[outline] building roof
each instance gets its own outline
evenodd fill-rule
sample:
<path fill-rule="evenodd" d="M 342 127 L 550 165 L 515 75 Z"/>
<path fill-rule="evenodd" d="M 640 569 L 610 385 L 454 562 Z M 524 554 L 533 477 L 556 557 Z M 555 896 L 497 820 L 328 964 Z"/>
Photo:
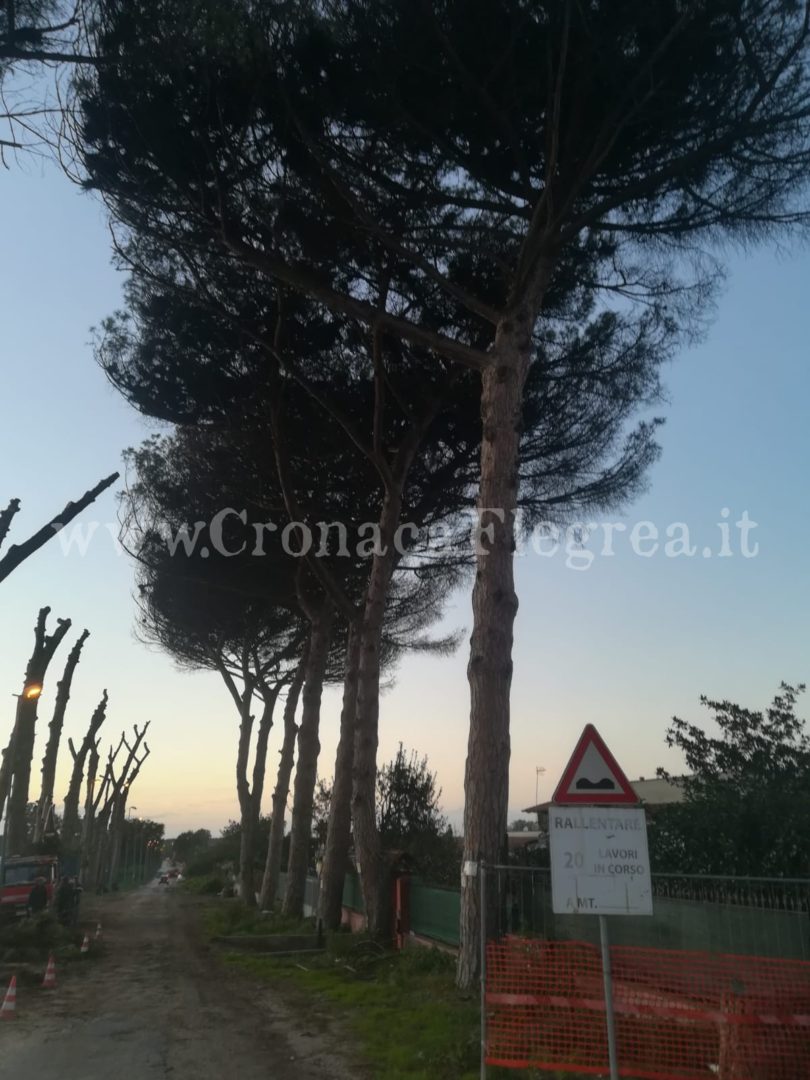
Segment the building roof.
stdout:
<path fill-rule="evenodd" d="M 686 777 L 677 777 L 670 780 L 658 777 L 648 779 L 642 777 L 629 783 L 642 803 L 647 806 L 653 807 L 682 802 L 684 797 L 683 786 L 681 782 Z M 524 809 L 523 813 L 537 813 L 548 809 L 550 802 L 546 802 Z"/>

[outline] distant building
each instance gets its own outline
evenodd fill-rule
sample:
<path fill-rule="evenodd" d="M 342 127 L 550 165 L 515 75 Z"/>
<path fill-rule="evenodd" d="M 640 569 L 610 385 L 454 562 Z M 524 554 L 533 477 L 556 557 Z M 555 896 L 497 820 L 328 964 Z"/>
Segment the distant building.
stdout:
<path fill-rule="evenodd" d="M 532 830 L 507 831 L 508 849 L 510 853 L 527 849 L 540 848 L 546 848 L 548 845 L 547 830 L 544 829 Z"/>
<path fill-rule="evenodd" d="M 649 779 L 641 777 L 637 780 L 630 782 L 631 786 L 647 811 L 649 817 L 654 817 L 656 810 L 663 806 L 682 802 L 684 798 L 682 781 L 688 777 L 676 777 L 669 780 L 658 777 Z M 524 809 L 524 813 L 536 814 L 538 821 L 538 829 L 545 835 L 547 831 L 547 823 L 544 819 L 551 802 L 546 802 Z"/>

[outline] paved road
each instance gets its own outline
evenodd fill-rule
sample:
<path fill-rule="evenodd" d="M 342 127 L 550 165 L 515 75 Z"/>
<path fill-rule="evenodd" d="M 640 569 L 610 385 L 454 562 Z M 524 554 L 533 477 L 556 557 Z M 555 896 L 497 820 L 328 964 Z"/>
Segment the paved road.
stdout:
<path fill-rule="evenodd" d="M 127 895 L 104 898 L 97 908 L 103 923 L 106 955 L 82 972 L 62 977 L 52 997 L 33 987 L 18 990 L 18 1019 L 0 1024 L 0 1076 L 34 1080 L 201 1080 L 205 1078 L 251 1080 L 353 1080 L 363 1074 L 336 1047 L 336 1033 L 325 1030 L 323 1018 L 290 1009 L 278 996 L 225 969 L 198 936 L 195 919 L 188 916 L 193 901 L 174 887 L 152 885 Z"/>

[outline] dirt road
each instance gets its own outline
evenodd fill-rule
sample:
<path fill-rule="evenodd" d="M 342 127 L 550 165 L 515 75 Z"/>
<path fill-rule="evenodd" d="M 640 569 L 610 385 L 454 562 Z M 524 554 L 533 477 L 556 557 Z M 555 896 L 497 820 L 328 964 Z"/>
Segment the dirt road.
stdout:
<path fill-rule="evenodd" d="M 36 1080 L 199 1080 L 205 1078 L 251 1080 L 352 1080 L 365 1074 L 338 1048 L 320 1016 L 289 1008 L 277 995 L 227 970 L 201 939 L 191 908 L 195 901 L 176 888 L 153 884 L 135 892 L 98 901 L 97 915 L 102 918 L 106 956 L 88 963 L 88 971 L 60 973 L 58 989 L 50 995 L 35 988 L 18 992 L 18 1019 L 0 1024 L 0 1077 Z M 96 913 L 88 903 L 83 917 L 95 919 Z"/>

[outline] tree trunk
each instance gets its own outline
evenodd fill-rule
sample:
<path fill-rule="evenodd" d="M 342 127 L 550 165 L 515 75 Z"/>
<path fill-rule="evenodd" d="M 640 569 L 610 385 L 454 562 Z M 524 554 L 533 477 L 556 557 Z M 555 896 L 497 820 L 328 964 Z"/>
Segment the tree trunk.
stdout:
<path fill-rule="evenodd" d="M 278 683 L 271 689 L 266 689 L 262 716 L 260 721 L 255 755 L 251 790 L 249 796 L 249 810 L 247 822 L 243 816 L 240 849 L 240 891 L 244 902 L 249 906 L 256 906 L 255 865 L 256 851 L 264 785 L 268 740 L 273 721 L 274 709 L 282 684 Z"/>
<path fill-rule="evenodd" d="M 361 639 L 359 626 L 352 624 L 349 628 L 346 655 L 339 741 L 337 749 L 319 894 L 319 917 L 325 929 L 336 930 L 341 924 L 344 882 L 351 839 L 351 803 L 353 775 L 354 740 L 359 660 Z"/>
<path fill-rule="evenodd" d="M 94 821 L 94 806 L 95 786 L 99 763 L 99 756 L 97 744 L 93 744 L 89 751 L 84 816 L 82 823 L 81 840 L 80 879 L 84 881 L 89 864 L 90 850 L 92 842 Z"/>
<path fill-rule="evenodd" d="M 84 643 L 89 635 L 89 631 L 85 629 L 80 636 L 69 653 L 62 677 L 58 684 L 53 716 L 49 725 L 49 736 L 42 764 L 42 783 L 35 829 L 35 842 L 41 841 L 50 806 L 53 802 L 54 784 L 58 753 L 66 709 L 70 694 L 72 680 Z"/>
<path fill-rule="evenodd" d="M 309 651 L 303 688 L 302 718 L 298 734 L 298 756 L 295 780 L 289 856 L 283 910 L 285 915 L 294 918 L 303 917 L 306 882 L 309 864 L 314 792 L 317 776 L 317 766 L 320 749 L 319 734 L 320 708 L 325 673 L 330 649 L 334 619 L 334 609 L 328 600 L 311 622 Z"/>
<path fill-rule="evenodd" d="M 2 752 L 2 761 L 0 764 L 0 811 L 5 817 L 6 809 L 6 800 L 8 796 L 11 784 L 11 768 L 13 753 L 13 730 L 12 735 L 8 745 Z"/>
<path fill-rule="evenodd" d="M 481 472 L 478 505 L 481 534 L 476 555 L 476 575 L 472 598 L 473 624 L 468 672 L 471 696 L 470 724 L 465 775 L 464 863 L 497 863 L 507 825 L 513 628 L 518 605 L 513 576 L 514 522 L 517 499 L 520 429 L 523 389 L 530 359 L 532 320 L 528 310 L 498 326 L 495 342 L 496 365 L 484 372 L 481 402 L 482 426 Z M 480 926 L 478 877 L 462 875 L 460 930 L 461 946 L 458 959 L 457 980 L 459 987 L 471 990 L 480 976 Z"/>
<path fill-rule="evenodd" d="M 354 736 L 352 810 L 355 849 L 363 893 L 368 929 L 371 934 L 385 937 L 389 931 L 391 910 L 389 893 L 390 881 L 387 863 L 382 850 L 376 819 L 376 789 L 379 707 L 380 653 L 386 600 L 397 557 L 393 542 L 401 511 L 401 492 L 388 490 L 386 494 L 380 519 L 381 550 L 374 556 L 363 614 L 357 686 L 357 701 Z"/>
<path fill-rule="evenodd" d="M 107 872 L 107 884 L 109 888 L 113 887 L 117 875 L 126 808 L 126 790 L 123 790 L 116 800 L 110 823 L 110 843 L 109 864 Z"/>
<path fill-rule="evenodd" d="M 297 668 L 292 682 L 289 687 L 284 710 L 284 731 L 278 771 L 272 799 L 272 818 L 259 904 L 260 910 L 270 910 L 274 905 L 278 888 L 283 845 L 286 808 L 293 765 L 297 730 L 295 718 L 304 678 L 306 659 L 306 652 Z"/>
<path fill-rule="evenodd" d="M 27 827 L 27 811 L 39 696 L 49 664 L 58 646 L 71 627 L 70 620 L 57 620 L 57 627 L 51 635 L 46 635 L 45 626 L 50 608 L 44 607 L 39 612 L 35 632 L 35 646 L 27 667 L 22 693 L 18 698 L 15 722 L 12 739 L 11 792 L 8 802 L 7 830 L 8 834 L 8 854 L 24 854 L 28 844 Z M 35 687 L 38 691 L 31 696 L 27 696 Z"/>
<path fill-rule="evenodd" d="M 65 795 L 62 834 L 62 846 L 64 851 L 70 851 L 76 844 L 79 832 L 79 802 L 85 763 L 88 753 L 95 751 L 97 733 L 105 718 L 108 696 L 105 688 L 101 699 L 93 714 L 86 734 L 78 751 L 73 753 L 73 767 L 67 794 Z"/>
<path fill-rule="evenodd" d="M 252 695 L 246 688 L 240 710 L 240 722 L 236 769 L 237 792 L 240 809 L 240 822 L 241 828 L 238 885 L 239 896 L 249 906 L 252 902 L 253 877 L 252 860 L 248 856 L 254 842 L 252 823 L 252 806 L 247 772 L 251 738 L 254 718 L 250 711 Z"/>

